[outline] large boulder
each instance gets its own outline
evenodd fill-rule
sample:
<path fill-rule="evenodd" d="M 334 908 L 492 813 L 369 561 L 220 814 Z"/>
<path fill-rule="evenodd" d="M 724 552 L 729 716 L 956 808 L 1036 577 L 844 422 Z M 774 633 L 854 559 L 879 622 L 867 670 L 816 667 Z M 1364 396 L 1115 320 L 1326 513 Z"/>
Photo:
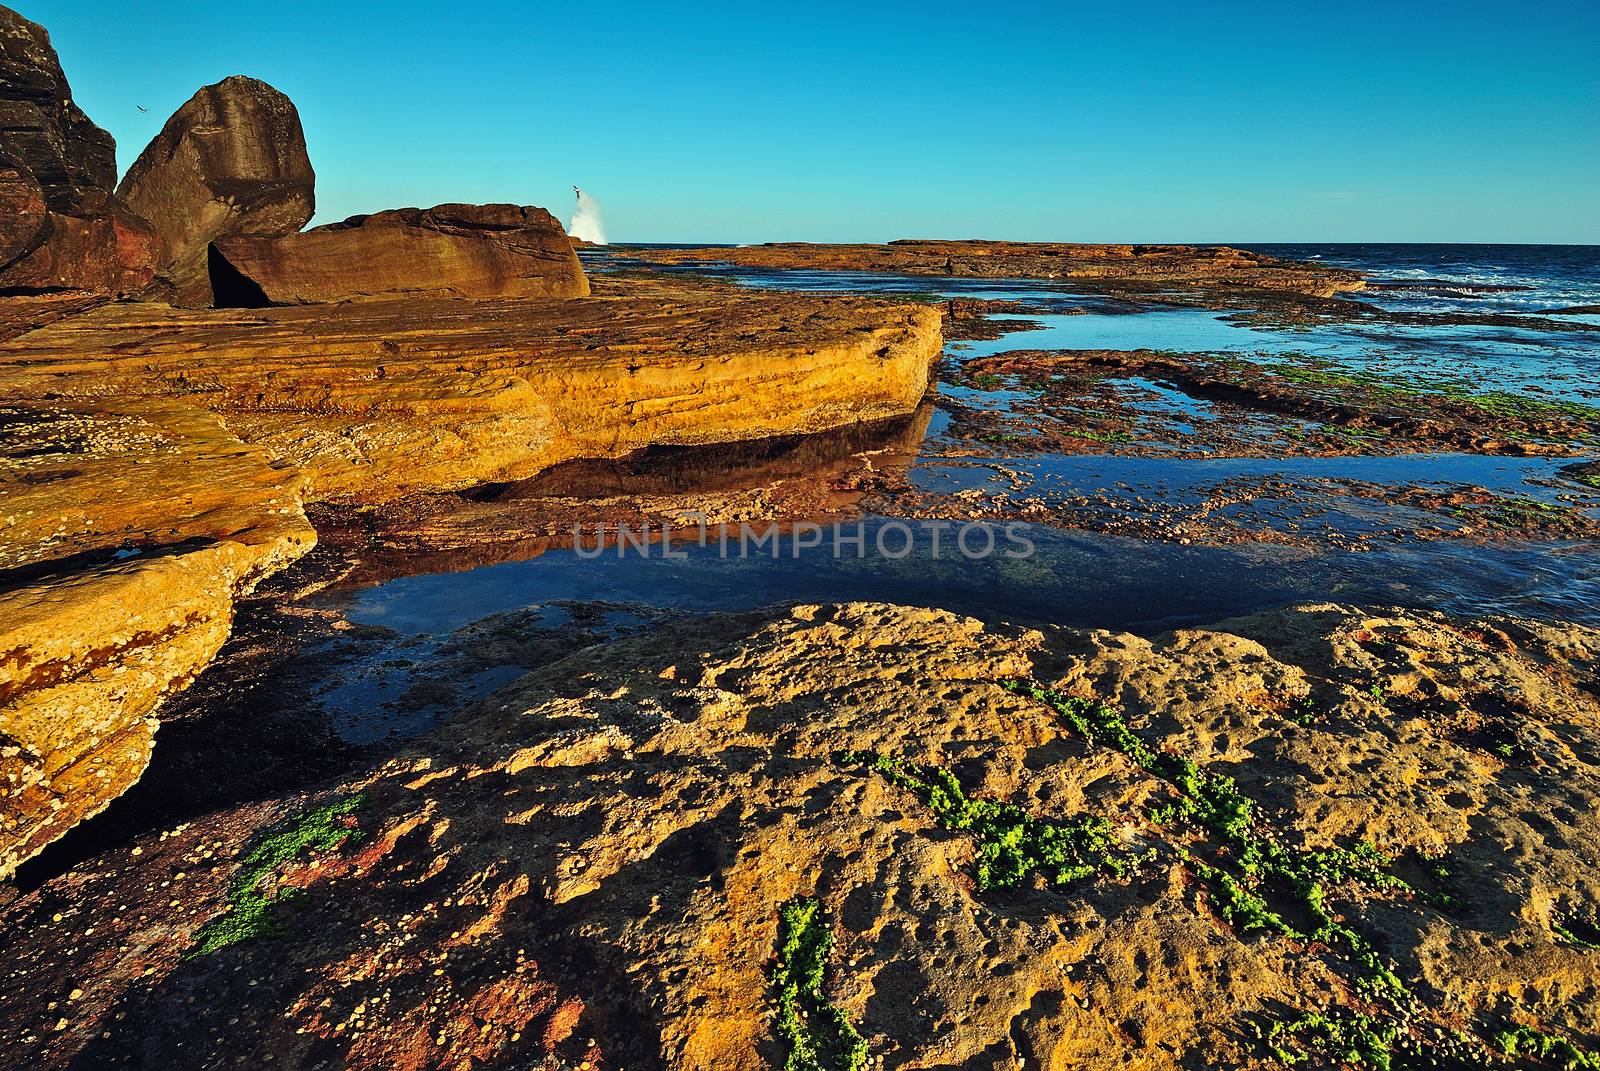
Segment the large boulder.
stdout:
<path fill-rule="evenodd" d="M 117 191 L 127 205 L 152 223 L 166 248 L 158 276 L 158 294 L 180 305 L 210 305 L 211 297 L 207 271 L 207 247 L 216 238 L 234 235 L 281 236 L 298 232 L 314 214 L 314 177 L 298 112 L 287 96 L 258 79 L 236 76 L 203 88 L 177 110 L 126 173 Z"/>
<path fill-rule="evenodd" d="M 0 7 L 0 291 L 82 289 L 112 292 L 138 292 L 150 283 L 158 255 L 157 238 L 148 224 L 118 203 L 111 192 L 116 179 L 114 139 L 92 123 L 71 98 L 70 89 L 46 31 L 8 8 Z"/>
<path fill-rule="evenodd" d="M 210 260 L 211 281 L 218 305 L 247 306 L 318 303 L 376 294 L 423 292 L 469 298 L 567 298 L 588 296 L 589 283 L 559 221 L 544 209 L 529 206 L 445 204 L 427 210 L 407 208 L 356 217 L 285 238 L 225 238 L 213 242 Z"/>
<path fill-rule="evenodd" d="M 111 135 L 94 124 L 73 101 L 65 75 L 45 29 L 0 5 L 0 154 L 8 164 L 20 164 L 33 174 L 51 211 L 84 214 L 102 209 L 116 181 L 115 143 Z"/>

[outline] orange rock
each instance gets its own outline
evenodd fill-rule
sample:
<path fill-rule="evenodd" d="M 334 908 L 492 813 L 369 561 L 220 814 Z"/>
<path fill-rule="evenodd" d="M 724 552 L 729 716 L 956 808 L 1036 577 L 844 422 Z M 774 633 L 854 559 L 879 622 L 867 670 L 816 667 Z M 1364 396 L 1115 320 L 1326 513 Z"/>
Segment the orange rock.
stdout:
<path fill-rule="evenodd" d="M 334 301 L 352 297 L 415 291 L 466 298 L 581 297 L 589 295 L 589 284 L 559 222 L 544 209 L 503 204 L 479 205 L 447 204 L 424 210 L 400 209 L 362 216 L 283 238 L 236 237 L 216 240 L 210 252 L 210 273 L 217 306 L 252 307 Z"/>
<path fill-rule="evenodd" d="M 242 234 L 275 236 L 296 233 L 314 213 L 314 176 L 297 110 L 287 96 L 258 79 L 235 76 L 201 89 L 178 109 L 132 165 L 118 187 L 118 195 L 135 212 L 150 220 L 163 244 L 159 294 L 185 306 L 211 304 L 206 265 L 208 243 L 219 237 Z"/>
<path fill-rule="evenodd" d="M 14 446 L 0 462 L 0 567 L 10 585 L 0 597 L 0 876 L 132 785 L 148 762 L 159 705 L 207 664 L 228 634 L 235 598 L 310 547 L 315 537 L 302 511 L 302 500 L 380 501 L 411 491 L 450 488 L 529 475 L 574 457 L 616 457 L 650 444 L 698 444 L 820 430 L 912 411 L 923 396 L 941 343 L 938 311 L 913 305 L 635 285 L 616 295 L 583 301 L 390 299 L 249 311 L 176 309 L 161 305 L 22 301 L 15 329 L 1 319 L 0 379 L 0 429 Z"/>

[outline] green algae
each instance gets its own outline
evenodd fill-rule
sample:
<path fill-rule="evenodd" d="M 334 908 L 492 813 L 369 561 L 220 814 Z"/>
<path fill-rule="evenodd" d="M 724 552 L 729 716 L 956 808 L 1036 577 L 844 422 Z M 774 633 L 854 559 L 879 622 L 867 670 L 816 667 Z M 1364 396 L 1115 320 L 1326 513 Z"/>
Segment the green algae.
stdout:
<path fill-rule="evenodd" d="M 1119 878 L 1128 876 L 1139 862 L 1149 858 L 1150 852 L 1135 853 L 1119 848 L 1113 825 L 1103 817 L 1086 816 L 1064 821 L 1035 817 L 1015 804 L 971 798 L 950 771 L 930 764 L 906 764 L 882 755 L 847 751 L 836 758 L 844 766 L 865 765 L 899 787 L 912 791 L 927 805 L 943 828 L 970 834 L 975 846 L 974 878 L 981 891 L 1016 887 L 1031 875 L 1038 874 L 1052 885 L 1063 885 L 1107 873 Z"/>
<path fill-rule="evenodd" d="M 1600 1071 L 1600 1055 L 1581 1048 L 1565 1036 L 1541 1031 L 1525 1025 L 1519 1025 L 1496 1033 L 1494 1039 L 1497 1048 L 1509 1058 L 1532 1058 L 1566 1071 Z"/>
<path fill-rule="evenodd" d="M 229 911 L 205 924 L 196 934 L 186 958 L 201 957 L 241 942 L 281 935 L 285 930 L 279 914 L 282 908 L 304 894 L 302 889 L 274 885 L 271 880 L 281 868 L 300 859 L 302 855 L 327 852 L 362 839 L 363 832 L 344 821 L 364 805 L 365 797 L 358 794 L 300 813 L 261 840 L 240 859 L 241 868 L 229 885 Z"/>
<path fill-rule="evenodd" d="M 776 1029 L 788 1049 L 784 1071 L 860 1071 L 868 1061 L 868 1045 L 846 1013 L 827 1000 L 822 990 L 826 969 L 835 939 L 815 898 L 796 898 L 780 908 L 775 960 L 768 977 L 776 993 L 777 1007 Z"/>

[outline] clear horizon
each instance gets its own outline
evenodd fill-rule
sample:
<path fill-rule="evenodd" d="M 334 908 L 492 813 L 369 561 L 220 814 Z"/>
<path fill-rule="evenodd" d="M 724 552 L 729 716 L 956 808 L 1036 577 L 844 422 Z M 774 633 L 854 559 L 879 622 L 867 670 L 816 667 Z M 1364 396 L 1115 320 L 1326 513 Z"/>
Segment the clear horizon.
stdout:
<path fill-rule="evenodd" d="M 1025 4 L 977 15 L 966 5 L 924 4 L 899 14 L 819 3 L 802 15 L 744 8 L 678 13 L 647 5 L 521 7 L 489 3 L 445 26 L 433 5 L 351 3 L 328 9 L 245 0 L 226 8 L 176 2 L 131 19 L 126 4 L 25 2 L 16 9 L 49 29 L 79 105 L 116 137 L 124 171 L 171 113 L 198 88 L 235 73 L 259 77 L 286 92 L 299 108 L 317 176 L 318 224 L 386 208 L 453 201 L 538 203 L 568 221 L 575 183 L 599 200 L 613 242 L 883 241 L 898 238 L 1265 244 L 1384 243 L 1600 245 L 1600 22 L 1600 4 L 1533 4 L 1508 21 L 1503 5 L 1425 3 L 1315 11 L 1247 2 L 1194 8 L 1157 2 L 1120 15 L 1101 8 Z"/>

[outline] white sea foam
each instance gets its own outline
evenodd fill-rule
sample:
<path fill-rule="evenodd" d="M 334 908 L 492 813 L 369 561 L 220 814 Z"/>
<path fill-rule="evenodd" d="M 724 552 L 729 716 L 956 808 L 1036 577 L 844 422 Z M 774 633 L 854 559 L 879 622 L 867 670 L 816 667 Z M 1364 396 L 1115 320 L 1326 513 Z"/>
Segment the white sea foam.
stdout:
<path fill-rule="evenodd" d="M 607 244 L 601 217 L 600 207 L 597 201 L 578 187 L 574 186 L 576 201 L 575 211 L 567 230 L 571 236 L 596 245 L 603 245 Z"/>

